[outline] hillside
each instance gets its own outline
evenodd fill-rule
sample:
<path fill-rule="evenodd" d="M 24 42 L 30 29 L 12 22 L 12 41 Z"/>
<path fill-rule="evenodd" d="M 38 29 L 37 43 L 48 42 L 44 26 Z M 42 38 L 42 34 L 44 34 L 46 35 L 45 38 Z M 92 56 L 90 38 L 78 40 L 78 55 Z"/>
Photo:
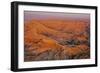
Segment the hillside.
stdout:
<path fill-rule="evenodd" d="M 24 56 L 24 61 L 33 61 L 50 60 L 57 60 L 74 59 L 85 59 L 90 58 L 90 54 L 89 37 L 89 23 L 84 21 L 64 20 L 52 20 L 48 19 L 50 20 L 34 20 L 27 22 L 25 22 L 24 27 L 25 28 L 24 31 L 24 36 L 25 44 L 24 42 L 25 46 L 24 44 L 25 51 Z"/>

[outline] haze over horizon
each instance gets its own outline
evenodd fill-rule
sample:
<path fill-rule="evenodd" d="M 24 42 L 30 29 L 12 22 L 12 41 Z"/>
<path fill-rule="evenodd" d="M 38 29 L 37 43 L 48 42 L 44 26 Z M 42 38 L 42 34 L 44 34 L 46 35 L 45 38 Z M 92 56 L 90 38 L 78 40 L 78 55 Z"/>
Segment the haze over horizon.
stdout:
<path fill-rule="evenodd" d="M 52 19 L 56 19 L 60 20 L 58 19 L 65 20 L 75 20 L 88 21 L 90 20 L 90 14 L 84 13 L 72 13 L 58 12 L 51 12 L 37 11 L 24 11 L 24 21 L 35 20 L 45 20 Z"/>

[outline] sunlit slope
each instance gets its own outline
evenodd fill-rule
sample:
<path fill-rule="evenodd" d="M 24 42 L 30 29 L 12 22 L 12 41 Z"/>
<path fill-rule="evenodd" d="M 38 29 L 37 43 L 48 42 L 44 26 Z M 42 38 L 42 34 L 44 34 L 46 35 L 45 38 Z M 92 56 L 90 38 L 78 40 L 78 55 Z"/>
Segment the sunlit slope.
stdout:
<path fill-rule="evenodd" d="M 88 23 L 84 21 L 70 21 L 66 20 L 68 21 L 62 20 L 33 20 L 29 22 L 25 22 L 24 36 L 25 46 L 24 45 L 25 49 L 25 61 L 33 61 L 50 60 L 55 60 L 72 59 L 89 58 L 89 54 L 90 50 L 89 45 L 89 31 L 88 33 L 89 27 L 89 23 Z"/>

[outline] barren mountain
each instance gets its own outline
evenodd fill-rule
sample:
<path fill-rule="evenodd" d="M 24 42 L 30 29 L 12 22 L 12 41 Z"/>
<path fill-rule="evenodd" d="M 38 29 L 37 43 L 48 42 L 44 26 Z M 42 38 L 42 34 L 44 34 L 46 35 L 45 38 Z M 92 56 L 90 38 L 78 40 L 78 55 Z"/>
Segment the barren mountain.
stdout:
<path fill-rule="evenodd" d="M 34 61 L 51 60 L 57 60 L 74 59 L 85 59 L 90 58 L 90 47 L 89 43 L 90 45 L 89 39 L 90 31 L 89 33 L 90 28 L 89 27 L 89 23 L 84 21 L 64 20 L 52 20 L 48 19 L 50 20 L 32 20 L 28 22 L 25 22 L 24 27 L 25 28 L 24 31 L 24 41 L 25 39 L 24 46 L 25 50 L 24 57 L 24 61 Z"/>

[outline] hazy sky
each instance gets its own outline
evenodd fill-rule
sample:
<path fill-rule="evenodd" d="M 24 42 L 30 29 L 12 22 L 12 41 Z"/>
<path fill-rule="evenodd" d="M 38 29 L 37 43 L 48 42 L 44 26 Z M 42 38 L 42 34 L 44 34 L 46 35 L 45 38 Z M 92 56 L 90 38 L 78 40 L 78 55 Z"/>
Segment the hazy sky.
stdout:
<path fill-rule="evenodd" d="M 24 11 L 24 20 L 26 21 L 34 19 L 42 20 L 46 19 L 44 20 L 49 19 L 57 19 L 68 20 L 72 19 L 70 20 L 83 20 L 87 21 L 90 20 L 90 14 L 80 13 L 71 13 L 57 12 L 49 12 L 35 11 Z"/>

